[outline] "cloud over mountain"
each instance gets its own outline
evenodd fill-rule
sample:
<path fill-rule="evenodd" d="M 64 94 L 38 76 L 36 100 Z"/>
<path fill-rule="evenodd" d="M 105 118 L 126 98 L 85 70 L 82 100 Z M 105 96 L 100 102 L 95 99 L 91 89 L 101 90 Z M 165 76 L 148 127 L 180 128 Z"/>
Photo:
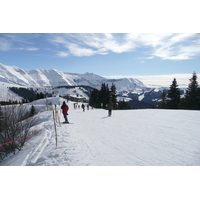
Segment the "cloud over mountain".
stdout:
<path fill-rule="evenodd" d="M 112 34 L 110 33 L 104 34 L 53 34 L 49 39 L 49 41 L 56 45 L 60 45 L 66 49 L 71 55 L 76 56 L 90 56 L 98 54 L 107 54 L 110 52 L 118 53 L 129 52 L 137 50 L 137 48 L 147 48 L 146 55 L 151 57 L 158 57 L 164 60 L 182 60 L 191 59 L 193 56 L 200 55 L 200 46 L 198 42 L 197 42 L 200 35 L 195 33 L 179 33 L 157 34 L 146 34 L 148 33 L 140 34 Z"/>

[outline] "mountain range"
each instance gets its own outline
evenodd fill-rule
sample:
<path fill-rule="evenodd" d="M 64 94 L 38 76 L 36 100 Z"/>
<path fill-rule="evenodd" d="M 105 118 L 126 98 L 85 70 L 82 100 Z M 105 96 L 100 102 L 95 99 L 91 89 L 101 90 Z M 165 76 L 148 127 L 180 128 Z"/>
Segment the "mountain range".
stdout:
<path fill-rule="evenodd" d="M 143 84 L 140 80 L 132 78 L 110 79 L 105 78 L 101 76 L 88 72 L 83 74 L 62 72 L 55 69 L 41 69 L 25 70 L 15 66 L 7 66 L 3 64 L 0 64 L 0 89 L 1 87 L 0 99 L 2 100 L 9 96 L 8 93 L 12 93 L 9 89 L 10 87 L 27 88 L 32 88 L 35 90 L 45 92 L 43 91 L 53 92 L 57 95 L 64 95 L 68 94 L 73 95 L 79 95 L 84 97 L 88 99 L 92 88 L 100 89 L 102 83 L 106 83 L 110 87 L 113 82 L 116 87 L 118 99 L 128 101 L 132 108 L 148 108 L 152 106 L 157 106 L 159 101 L 161 97 L 162 91 L 169 88 L 161 87 L 156 87 L 150 88 Z M 13 94 L 14 98 L 20 98 Z M 90 90 L 87 88 L 90 87 Z"/>

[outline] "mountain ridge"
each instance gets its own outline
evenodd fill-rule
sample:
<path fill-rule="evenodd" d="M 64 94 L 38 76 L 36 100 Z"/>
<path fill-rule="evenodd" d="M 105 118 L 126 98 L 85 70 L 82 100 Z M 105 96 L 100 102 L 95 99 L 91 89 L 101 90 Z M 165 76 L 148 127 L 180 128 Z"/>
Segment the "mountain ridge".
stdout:
<path fill-rule="evenodd" d="M 69 86 L 86 85 L 96 87 L 98 88 L 103 82 L 107 82 L 108 84 L 112 84 L 112 82 L 116 82 L 116 86 L 119 91 L 124 89 L 125 88 L 127 89 L 126 85 L 127 86 L 131 88 L 131 89 L 135 87 L 141 88 L 146 87 L 142 82 L 137 79 L 131 78 L 111 79 L 105 78 L 96 74 L 87 72 L 83 74 L 63 72 L 55 69 L 41 69 L 25 70 L 18 68 L 20 67 L 12 66 L 7 66 L 0 63 L 0 76 L 5 78 L 6 81 L 30 87 L 37 87 L 54 86 L 52 87 L 59 86 Z"/>
<path fill-rule="evenodd" d="M 114 83 L 116 87 L 118 97 L 127 101 L 131 98 L 140 102 L 147 103 L 146 108 L 147 108 L 151 107 L 148 105 L 157 106 L 163 91 L 167 87 L 147 87 L 143 82 L 139 80 L 134 78 L 130 78 L 110 79 L 91 73 L 87 72 L 83 74 L 75 73 L 70 73 L 64 72 L 54 69 L 43 69 L 23 70 L 18 67 L 14 66 L 7 66 L 0 63 L 0 84 L 8 87 L 14 87 L 35 88 L 35 90 L 43 92 L 48 88 L 52 88 L 50 92 L 59 95 L 63 96 L 67 94 L 74 95 L 79 95 L 85 97 L 87 100 L 89 97 L 88 93 L 91 91 L 87 91 L 83 88 L 78 87 L 81 86 L 89 86 L 100 90 L 102 83 L 108 84 L 109 87 Z M 74 86 L 71 88 L 66 89 L 65 86 Z M 6 93 L 9 89 L 4 89 L 4 93 Z M 136 108 L 140 108 L 140 106 L 135 106 Z M 141 108 L 145 108 L 143 104 Z M 0 99 L 2 95 L 0 92 Z M 131 100 L 130 103 L 132 105 Z"/>

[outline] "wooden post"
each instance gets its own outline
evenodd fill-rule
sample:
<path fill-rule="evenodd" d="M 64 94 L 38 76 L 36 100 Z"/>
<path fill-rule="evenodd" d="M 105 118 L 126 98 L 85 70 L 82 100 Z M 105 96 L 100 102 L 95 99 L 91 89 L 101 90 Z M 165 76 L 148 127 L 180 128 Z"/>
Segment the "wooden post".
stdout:
<path fill-rule="evenodd" d="M 55 120 L 55 116 L 53 107 L 52 105 L 53 116 L 54 122 L 55 134 L 56 144 L 56 148 L 57 146 L 57 133 Z"/>
<path fill-rule="evenodd" d="M 57 112 L 57 116 L 60 127 L 61 127 L 60 118 L 58 112 L 59 111 L 55 111 Z"/>
<path fill-rule="evenodd" d="M 55 104 L 55 108 L 56 118 L 56 122 L 58 122 L 61 128 L 61 126 L 60 120 L 59 116 L 57 108 L 56 110 L 56 106 Z"/>

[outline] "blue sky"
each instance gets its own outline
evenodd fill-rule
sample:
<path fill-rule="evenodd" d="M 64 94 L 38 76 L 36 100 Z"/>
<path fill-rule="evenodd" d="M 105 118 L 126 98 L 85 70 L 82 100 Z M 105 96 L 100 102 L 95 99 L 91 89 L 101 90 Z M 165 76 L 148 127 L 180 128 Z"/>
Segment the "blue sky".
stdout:
<path fill-rule="evenodd" d="M 13 65 L 27 70 L 34 69 L 47 69 L 52 68 L 66 72 L 82 73 L 89 72 L 108 77 L 130 77 L 143 78 L 147 76 L 151 77 L 160 76 L 172 77 L 176 74 L 189 75 L 188 79 L 194 71 L 200 73 L 200 33 L 142 33 L 144 34 L 136 33 L 73 33 L 35 33 L 31 34 L 27 33 L 0 33 L 0 63 L 7 65 Z M 153 83 L 158 84 L 155 80 Z"/>

